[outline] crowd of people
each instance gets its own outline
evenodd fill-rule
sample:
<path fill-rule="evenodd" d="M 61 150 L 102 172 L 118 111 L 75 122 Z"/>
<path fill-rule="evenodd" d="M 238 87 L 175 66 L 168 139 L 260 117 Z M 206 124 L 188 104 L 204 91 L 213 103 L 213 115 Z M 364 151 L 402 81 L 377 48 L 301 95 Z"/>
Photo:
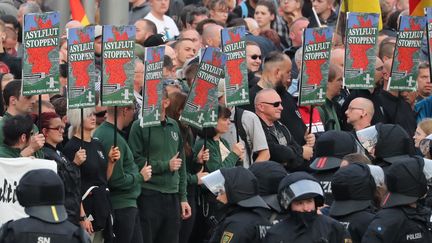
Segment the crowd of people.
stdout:
<path fill-rule="evenodd" d="M 48 1 L 24 1 L 0 0 L 0 158 L 34 157 L 54 160 L 57 164 L 57 175 L 45 170 L 31 171 L 22 177 L 17 190 L 18 200 L 30 217 L 5 224 L 0 231 L 0 242 L 28 242 L 51 237 L 52 242 L 131 242 L 135 243 L 242 242 L 432 242 L 431 219 L 432 193 L 430 189 L 432 174 L 432 90 L 428 46 L 425 38 L 418 70 L 416 91 L 387 91 L 391 73 L 399 16 L 408 14 L 408 0 L 380 0 L 383 28 L 378 35 L 374 82 L 375 88 L 368 90 L 349 90 L 343 87 L 345 48 L 342 42 L 334 41 L 331 53 L 325 103 L 319 106 L 298 106 L 299 81 L 302 64 L 303 29 L 321 25 L 336 26 L 340 5 L 338 0 L 204 0 L 130 0 L 129 24 L 136 26 L 134 85 L 134 103 L 128 106 L 86 108 L 82 111 L 67 109 L 67 89 L 68 67 L 66 34 L 61 36 L 59 57 L 61 93 L 41 97 L 21 95 L 22 15 L 52 10 Z M 181 121 L 181 115 L 199 65 L 199 51 L 206 47 L 221 47 L 221 29 L 236 26 L 246 26 L 246 58 L 250 103 L 239 107 L 226 107 L 225 102 L 224 78 L 218 84 L 218 118 L 216 126 L 199 130 Z M 144 75 L 144 47 L 165 46 L 160 124 L 143 128 L 140 124 Z M 96 91 L 100 90 L 102 30 L 96 14 L 95 35 Z M 373 146 L 364 146 L 356 133 L 372 127 L 376 133 Z M 65 28 L 81 27 L 80 21 L 70 20 Z"/>

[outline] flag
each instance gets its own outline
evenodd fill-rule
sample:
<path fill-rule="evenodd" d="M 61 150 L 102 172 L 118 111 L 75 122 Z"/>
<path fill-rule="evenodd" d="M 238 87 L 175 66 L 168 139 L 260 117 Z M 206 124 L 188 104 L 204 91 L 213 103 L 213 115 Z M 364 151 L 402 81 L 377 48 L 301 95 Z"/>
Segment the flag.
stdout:
<path fill-rule="evenodd" d="M 23 42 L 24 52 L 23 56 L 22 81 L 22 94 L 27 96 L 60 92 L 59 73 L 59 56 L 60 24 L 60 14 L 57 12 L 49 12 L 45 13 L 32 13 L 24 15 L 23 34 Z"/>
<path fill-rule="evenodd" d="M 383 26 L 381 13 L 381 9 L 380 5 L 379 0 L 367 0 L 369 1 L 361 0 L 343 0 L 341 6 L 340 11 L 345 13 L 347 12 L 351 12 L 372 13 L 376 13 L 380 14 L 379 21 L 379 30 L 381 30 Z M 344 5 L 347 4 L 347 6 Z"/>
<path fill-rule="evenodd" d="M 95 70 L 95 61 L 94 46 L 95 26 L 89 26 L 82 28 L 71 28 L 67 30 L 68 52 L 68 84 L 67 101 L 68 109 L 91 107 L 96 106 L 95 91 L 95 81 L 96 77 Z"/>
<path fill-rule="evenodd" d="M 80 0 L 69 0 L 72 17 L 72 19 L 75 20 L 79 21 L 85 26 L 89 25 L 90 23 L 88 19 L 83 6 Z"/>
<path fill-rule="evenodd" d="M 409 0 L 409 11 L 410 15 L 415 16 L 424 16 L 424 8 L 428 7 L 432 7 L 432 0 Z"/>

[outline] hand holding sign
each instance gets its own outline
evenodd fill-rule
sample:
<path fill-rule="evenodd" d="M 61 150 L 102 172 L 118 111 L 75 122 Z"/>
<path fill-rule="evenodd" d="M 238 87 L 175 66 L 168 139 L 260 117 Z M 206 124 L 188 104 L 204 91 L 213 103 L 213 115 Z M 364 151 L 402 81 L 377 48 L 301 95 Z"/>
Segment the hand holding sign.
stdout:
<path fill-rule="evenodd" d="M 173 172 L 179 170 L 179 167 L 180 169 L 182 163 L 182 159 L 178 158 L 179 154 L 179 152 L 177 152 L 176 155 L 171 158 L 169 162 L 170 171 Z"/>

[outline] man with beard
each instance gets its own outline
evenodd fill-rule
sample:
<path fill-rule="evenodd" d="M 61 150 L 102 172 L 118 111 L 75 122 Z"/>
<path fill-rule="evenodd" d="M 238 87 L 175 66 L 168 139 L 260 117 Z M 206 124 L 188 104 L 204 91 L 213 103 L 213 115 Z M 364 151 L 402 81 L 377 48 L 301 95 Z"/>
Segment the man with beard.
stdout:
<path fill-rule="evenodd" d="M 276 52 L 271 52 L 265 58 L 261 77 L 257 84 L 250 89 L 249 93 L 250 101 L 250 105 L 244 106 L 245 109 L 255 112 L 254 103 L 256 94 L 261 90 L 267 88 L 271 88 L 276 90 L 280 97 L 282 102 L 281 104 L 283 109 L 281 113 L 280 122 L 288 128 L 295 141 L 300 145 L 305 145 L 314 146 L 315 138 L 313 134 L 307 134 L 306 127 L 302 120 L 295 100 L 293 96 L 289 94 L 283 84 L 283 80 L 288 80 L 291 74 L 291 69 L 292 65 L 289 57 L 282 53 Z"/>

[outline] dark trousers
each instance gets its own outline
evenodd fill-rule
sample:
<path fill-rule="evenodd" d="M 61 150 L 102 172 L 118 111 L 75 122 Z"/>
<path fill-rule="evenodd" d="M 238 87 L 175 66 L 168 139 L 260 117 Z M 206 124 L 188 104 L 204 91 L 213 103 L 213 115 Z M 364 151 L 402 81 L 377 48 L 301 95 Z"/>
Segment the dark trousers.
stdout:
<path fill-rule="evenodd" d="M 180 202 L 178 194 L 165 194 L 154 190 L 142 189 L 142 193 L 138 199 L 138 205 L 140 212 L 141 227 L 144 243 L 160 243 L 164 242 L 171 243 L 176 243 L 179 241 L 180 219 Z"/>
<path fill-rule="evenodd" d="M 114 212 L 114 219 L 113 230 L 115 235 L 114 242 L 117 243 L 142 243 L 142 236 L 140 222 L 138 209 L 133 207 L 127 207 L 129 208 L 115 209 Z"/>
<path fill-rule="evenodd" d="M 195 196 L 196 194 L 197 186 L 195 185 L 189 185 L 187 189 L 187 197 L 190 207 L 191 207 L 192 215 L 189 219 L 181 221 L 181 225 L 179 237 L 179 243 L 188 243 L 195 224 L 195 218 L 197 214 L 196 200 Z"/>

